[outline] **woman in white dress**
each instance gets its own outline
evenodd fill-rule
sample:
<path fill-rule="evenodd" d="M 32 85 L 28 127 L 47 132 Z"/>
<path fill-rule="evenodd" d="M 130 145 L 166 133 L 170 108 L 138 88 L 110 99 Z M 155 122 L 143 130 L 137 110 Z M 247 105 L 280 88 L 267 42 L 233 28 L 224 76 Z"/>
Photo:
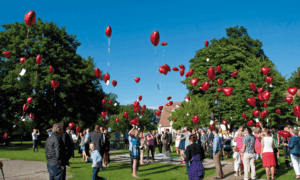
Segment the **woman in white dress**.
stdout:
<path fill-rule="evenodd" d="M 179 145 L 181 138 L 181 133 L 179 129 L 177 132 L 176 140 L 175 141 L 175 145 L 177 156 L 178 158 L 179 154 Z"/>

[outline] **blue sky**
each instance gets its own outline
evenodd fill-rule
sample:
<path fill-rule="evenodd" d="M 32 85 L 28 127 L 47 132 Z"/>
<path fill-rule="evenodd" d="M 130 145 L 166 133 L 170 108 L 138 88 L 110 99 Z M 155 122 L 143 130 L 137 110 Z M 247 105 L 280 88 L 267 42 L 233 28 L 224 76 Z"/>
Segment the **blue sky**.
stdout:
<path fill-rule="evenodd" d="M 143 96 L 142 103 L 148 107 L 162 105 L 168 102 L 166 97 L 171 96 L 174 102 L 183 101 L 187 91 L 180 82 L 181 78 L 178 72 L 172 71 L 166 76 L 157 73 L 158 67 L 167 63 L 171 68 L 183 63 L 189 70 L 189 60 L 194 57 L 196 51 L 204 47 L 204 41 L 224 37 L 226 28 L 238 25 L 246 27 L 250 36 L 263 42 L 263 49 L 265 53 L 278 67 L 279 72 L 288 76 L 299 67 L 300 45 L 299 41 L 300 23 L 299 0 L 292 3 L 281 1 L 256 1 L 198 1 L 159 0 L 145 1 L 80 1 L 76 0 L 70 1 L 23 1 L 11 0 L 1 2 L 0 10 L 1 24 L 24 22 L 24 16 L 29 10 L 34 10 L 39 18 L 45 21 L 56 23 L 59 27 L 66 26 L 68 33 L 77 35 L 77 39 L 82 43 L 77 52 L 83 57 L 91 56 L 95 58 L 96 66 L 105 73 L 109 71 L 112 80 L 116 80 L 118 84 L 115 89 L 110 83 L 107 87 L 103 82 L 104 91 L 118 94 L 118 101 L 122 104 L 129 104 L 138 99 L 139 94 Z M 166 47 L 158 46 L 156 56 L 154 48 L 150 41 L 150 35 L 154 30 L 158 30 L 160 34 L 160 43 L 164 41 L 169 43 Z M 108 54 L 108 39 L 104 32 L 107 25 L 112 27 L 111 45 L 110 54 Z M 141 80 L 138 84 L 133 79 L 140 76 Z M 161 90 L 157 89 L 157 80 L 161 85 Z"/>

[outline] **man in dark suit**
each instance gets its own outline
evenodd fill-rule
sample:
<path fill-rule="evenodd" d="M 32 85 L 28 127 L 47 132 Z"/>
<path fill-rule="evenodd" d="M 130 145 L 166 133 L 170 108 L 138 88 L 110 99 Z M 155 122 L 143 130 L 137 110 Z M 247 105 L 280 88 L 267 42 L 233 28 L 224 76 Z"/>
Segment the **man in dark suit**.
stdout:
<path fill-rule="evenodd" d="M 98 150 L 102 158 L 103 156 L 103 154 L 101 154 L 101 150 L 102 138 L 102 133 L 100 131 L 99 125 L 96 125 L 94 131 L 90 133 L 90 136 L 88 141 L 91 142 L 95 143 L 95 149 Z M 101 171 L 103 169 L 102 164 L 101 162 L 100 167 Z"/>
<path fill-rule="evenodd" d="M 63 138 L 62 138 L 65 145 L 66 161 L 65 165 L 66 164 L 67 166 L 71 166 L 69 164 L 69 159 L 71 158 L 72 150 L 73 150 L 72 147 L 73 147 L 72 144 L 72 139 L 70 133 L 71 128 L 69 126 L 68 128 L 67 126 L 66 131 L 63 135 Z"/>
<path fill-rule="evenodd" d="M 168 138 L 167 151 L 170 151 L 170 146 L 172 146 L 172 135 L 169 131 L 169 129 L 167 129 Z"/>
<path fill-rule="evenodd" d="M 159 153 L 162 153 L 162 143 L 161 139 L 162 135 L 160 134 L 159 134 L 155 137 L 157 138 L 157 142 L 159 151 Z"/>
<path fill-rule="evenodd" d="M 212 145 L 214 137 L 213 132 L 212 134 L 211 129 L 208 129 L 207 140 L 206 146 L 208 147 L 210 156 L 210 159 L 213 159 L 213 145 Z"/>
<path fill-rule="evenodd" d="M 167 151 L 168 151 L 168 146 L 167 148 L 168 144 L 168 135 L 166 127 L 164 130 L 165 132 L 162 136 L 162 143 L 164 148 L 164 152 Z"/>

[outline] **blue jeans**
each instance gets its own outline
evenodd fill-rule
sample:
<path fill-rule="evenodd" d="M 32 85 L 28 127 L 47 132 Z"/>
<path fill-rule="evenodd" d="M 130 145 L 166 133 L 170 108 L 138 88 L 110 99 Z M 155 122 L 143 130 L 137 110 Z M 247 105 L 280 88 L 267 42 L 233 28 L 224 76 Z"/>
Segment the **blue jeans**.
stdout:
<path fill-rule="evenodd" d="M 93 168 L 93 171 L 92 180 L 96 180 L 96 177 L 99 175 L 97 175 L 99 171 L 100 168 Z"/>
<path fill-rule="evenodd" d="M 47 164 L 47 168 L 49 173 L 49 179 L 52 180 L 63 180 L 63 172 L 64 172 L 60 165 L 51 165 Z"/>
<path fill-rule="evenodd" d="M 187 173 L 189 173 L 190 166 L 190 162 L 189 160 L 186 164 Z"/>

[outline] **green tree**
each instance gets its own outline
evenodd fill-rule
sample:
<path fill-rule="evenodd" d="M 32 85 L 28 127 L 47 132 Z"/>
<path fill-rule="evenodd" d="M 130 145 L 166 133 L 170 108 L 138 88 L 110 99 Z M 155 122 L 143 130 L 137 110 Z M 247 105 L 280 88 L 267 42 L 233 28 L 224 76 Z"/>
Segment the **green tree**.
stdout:
<path fill-rule="evenodd" d="M 0 51 L 10 51 L 13 55 L 8 59 L 1 56 L 0 63 L 1 67 L 0 76 L 0 90 L 1 114 L 5 114 L 7 121 L 12 124 L 16 124 L 20 121 L 20 117 L 16 118 L 15 114 L 22 116 L 22 107 L 26 102 L 27 97 L 33 97 L 33 102 L 29 107 L 26 114 L 33 112 L 35 116 L 33 123 L 41 130 L 47 128 L 55 122 L 62 122 L 66 124 L 70 122 L 74 122 L 75 126 L 88 127 L 94 124 L 103 108 L 101 101 L 104 97 L 104 93 L 101 88 L 94 74 L 95 65 L 91 57 L 85 59 L 76 53 L 77 48 L 82 44 L 77 40 L 75 35 L 71 35 L 67 33 L 65 27 L 59 28 L 55 23 L 42 22 L 42 19 L 37 19 L 36 23 L 30 28 L 29 37 L 26 39 L 27 27 L 24 23 L 5 24 L 1 26 L 5 29 L 0 32 Z M 59 87 L 55 90 L 55 94 L 50 82 L 52 80 L 59 81 Z M 43 57 L 42 63 L 37 67 L 35 60 L 38 53 Z M 18 74 L 21 67 L 27 70 L 24 76 L 20 76 Z M 26 57 L 26 62 L 20 66 L 19 57 Z M 54 71 L 53 75 L 49 71 L 49 66 L 54 66 Z M 27 40 L 27 54 L 24 54 L 25 45 Z M 32 94 L 32 90 L 35 86 L 36 94 Z M 21 77 L 18 82 L 17 76 Z M 37 76 L 35 81 L 36 72 Z"/>
<path fill-rule="evenodd" d="M 183 127 L 191 127 L 191 128 L 195 127 L 208 126 L 210 121 L 209 116 L 210 118 L 209 102 L 201 99 L 200 97 L 195 96 L 188 102 L 184 101 L 181 105 L 181 107 L 176 109 L 175 108 L 175 112 L 168 112 L 172 114 L 169 118 L 169 121 L 174 121 L 174 118 L 177 118 L 177 122 L 173 123 L 172 126 L 175 129 L 179 129 Z M 193 123 L 192 118 L 192 117 L 196 115 L 198 115 L 199 119 L 199 123 L 197 125 Z M 189 116 L 186 115 L 189 114 Z"/>
<path fill-rule="evenodd" d="M 255 109 L 247 103 L 247 98 L 254 96 L 257 100 L 257 107 L 260 112 L 264 110 L 262 105 L 257 98 L 257 92 L 253 93 L 249 86 L 250 83 L 256 83 L 257 87 L 263 87 L 265 91 L 266 89 L 265 75 L 261 72 L 261 67 L 270 67 L 271 69 L 268 75 L 274 77 L 272 88 L 268 87 L 268 91 L 271 93 L 271 97 L 267 104 L 268 117 L 259 121 L 265 122 L 267 118 L 270 119 L 269 125 L 274 126 L 279 125 L 280 120 L 286 121 L 292 119 L 292 115 L 290 113 L 288 104 L 284 102 L 279 102 L 279 100 L 283 99 L 287 87 L 287 83 L 283 76 L 279 73 L 274 64 L 264 53 L 262 46 L 262 42 L 253 39 L 248 35 L 247 31 L 243 26 L 239 27 L 231 27 L 226 29 L 227 38 L 224 37 L 218 40 L 216 38 L 212 40 L 210 45 L 206 48 L 201 49 L 197 51 L 195 57 L 190 60 L 190 69 L 194 69 L 194 73 L 191 78 L 198 78 L 199 82 L 197 86 L 194 87 L 190 84 L 190 77 L 183 81 L 187 88 L 192 99 L 199 96 L 201 100 L 209 102 L 209 109 L 213 110 L 213 112 L 218 112 L 215 103 L 216 98 L 222 104 L 220 112 L 221 120 L 227 120 L 231 124 L 235 126 L 242 125 L 246 125 L 246 121 L 242 118 L 241 113 L 246 113 L 248 119 L 254 119 L 252 112 Z M 224 81 L 222 88 L 229 87 L 233 87 L 233 94 L 228 98 L 221 92 L 216 91 L 218 87 L 217 79 L 223 79 Z M 216 68 L 219 64 L 222 70 L 221 74 L 216 71 L 215 80 L 211 83 L 207 75 L 207 72 L 210 67 Z M 199 89 L 199 86 L 206 81 L 210 82 L 210 87 L 207 93 Z M 280 116 L 275 113 L 276 108 L 280 108 L 283 113 Z M 232 74 L 235 70 L 239 72 L 237 77 L 233 79 Z M 210 59 L 207 63 L 207 56 Z M 230 119 L 232 116 L 232 122 Z"/>

